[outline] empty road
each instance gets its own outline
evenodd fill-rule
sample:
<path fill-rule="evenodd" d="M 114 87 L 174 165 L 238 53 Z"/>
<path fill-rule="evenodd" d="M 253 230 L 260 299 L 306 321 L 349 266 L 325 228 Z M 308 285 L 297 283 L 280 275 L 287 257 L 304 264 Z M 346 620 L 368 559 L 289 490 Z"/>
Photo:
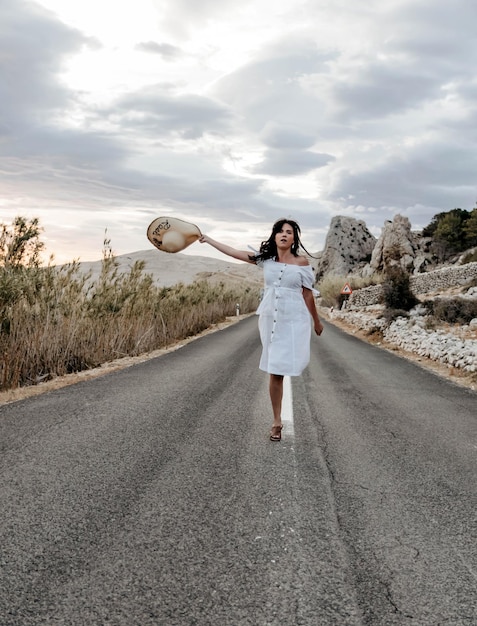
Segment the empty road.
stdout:
<path fill-rule="evenodd" d="M 260 347 L 255 316 L 221 331 L 203 337 L 173 352 L 132 367 L 0 408 L 0 622 L 1 626 L 58 625 L 172 626 L 355 625 L 475 626 L 477 619 L 476 479 L 477 471 L 477 393 L 458 387 L 397 356 L 367 344 L 327 324 L 322 337 L 312 339 L 312 360 L 302 377 L 286 381 L 284 437 L 280 444 L 267 440 L 271 421 L 267 375 L 258 370 Z"/>

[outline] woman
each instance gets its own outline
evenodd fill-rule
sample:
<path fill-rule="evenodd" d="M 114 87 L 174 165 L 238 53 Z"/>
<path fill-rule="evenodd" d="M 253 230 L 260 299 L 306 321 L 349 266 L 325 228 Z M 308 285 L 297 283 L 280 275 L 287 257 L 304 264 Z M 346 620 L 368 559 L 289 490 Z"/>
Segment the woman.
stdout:
<path fill-rule="evenodd" d="M 272 232 L 268 240 L 262 242 L 259 253 L 255 256 L 216 241 L 206 235 L 202 235 L 199 241 L 209 244 L 224 254 L 245 262 L 256 264 L 264 269 L 265 292 L 257 311 L 259 318 L 259 328 L 262 345 L 260 368 L 270 374 L 269 389 L 274 419 L 270 435 L 270 441 L 280 441 L 282 428 L 281 413 L 283 393 L 283 379 L 285 375 L 292 376 L 299 376 L 308 364 L 310 356 L 311 321 L 317 335 L 321 335 L 323 328 L 316 309 L 313 286 L 314 275 L 306 257 L 297 254 L 301 246 L 306 252 L 300 240 L 300 229 L 297 223 L 290 219 L 280 219 L 273 226 Z"/>

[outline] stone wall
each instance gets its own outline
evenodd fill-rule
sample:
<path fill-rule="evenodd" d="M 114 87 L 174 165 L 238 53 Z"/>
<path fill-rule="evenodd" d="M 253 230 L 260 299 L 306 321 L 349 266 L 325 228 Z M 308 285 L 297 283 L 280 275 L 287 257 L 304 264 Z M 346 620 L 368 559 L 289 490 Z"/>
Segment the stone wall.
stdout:
<path fill-rule="evenodd" d="M 347 302 L 346 308 L 359 308 L 372 305 L 379 304 L 381 300 L 382 290 L 381 285 L 375 285 L 353 291 Z"/>
<path fill-rule="evenodd" d="M 477 261 L 460 266 L 447 267 L 432 271 L 416 275 L 410 277 L 410 285 L 413 293 L 417 295 L 442 290 L 460 285 L 464 286 L 473 280 L 477 279 Z M 354 291 L 351 295 L 348 302 L 347 307 L 351 308 L 359 308 L 380 303 L 382 289 L 380 285 L 376 285 Z"/>
<path fill-rule="evenodd" d="M 427 293 L 461 285 L 463 286 L 469 283 L 473 279 L 477 279 L 477 261 L 460 266 L 456 266 L 443 268 L 429 272 L 411 276 L 410 283 L 412 290 L 415 294 Z"/>

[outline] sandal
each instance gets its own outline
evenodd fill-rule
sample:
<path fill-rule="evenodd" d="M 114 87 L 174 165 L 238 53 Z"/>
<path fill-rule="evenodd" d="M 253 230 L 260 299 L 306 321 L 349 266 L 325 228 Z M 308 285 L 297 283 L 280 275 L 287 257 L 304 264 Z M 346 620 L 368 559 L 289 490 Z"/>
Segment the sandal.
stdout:
<path fill-rule="evenodd" d="M 278 425 L 280 426 L 273 425 L 270 434 L 270 441 L 277 441 L 277 442 L 281 441 L 281 433 L 283 426 L 284 425 Z"/>

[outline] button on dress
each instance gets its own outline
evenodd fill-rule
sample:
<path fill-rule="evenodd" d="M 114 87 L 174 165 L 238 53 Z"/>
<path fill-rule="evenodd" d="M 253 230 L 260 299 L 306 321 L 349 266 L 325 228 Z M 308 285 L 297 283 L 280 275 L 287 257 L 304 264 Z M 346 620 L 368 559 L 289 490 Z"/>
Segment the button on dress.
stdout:
<path fill-rule="evenodd" d="M 311 267 L 277 262 L 272 259 L 257 262 L 258 266 L 263 268 L 265 288 L 262 300 L 256 312 L 259 317 L 259 328 L 262 347 L 262 353 L 259 368 L 271 374 L 299 376 L 309 363 L 310 355 L 310 342 L 312 326 L 312 319 L 304 300 L 302 291 L 303 287 L 313 290 L 314 276 Z"/>

